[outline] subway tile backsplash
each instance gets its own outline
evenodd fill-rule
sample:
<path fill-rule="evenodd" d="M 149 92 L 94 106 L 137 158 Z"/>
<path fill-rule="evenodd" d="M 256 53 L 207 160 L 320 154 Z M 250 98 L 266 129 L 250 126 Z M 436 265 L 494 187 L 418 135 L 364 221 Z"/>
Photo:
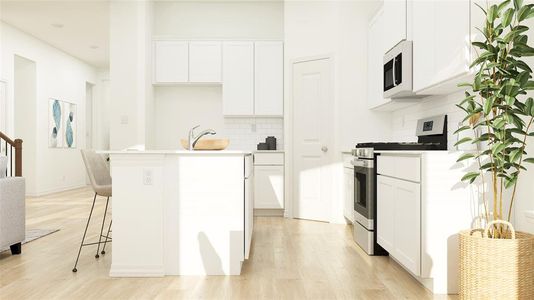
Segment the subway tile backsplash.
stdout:
<path fill-rule="evenodd" d="M 284 140 L 283 136 L 284 132 L 283 122 L 283 118 L 224 118 L 224 129 L 218 134 L 230 138 L 229 150 L 256 150 L 257 143 L 264 142 L 267 136 L 274 136 L 277 140 L 277 150 L 283 150 L 284 146 Z"/>

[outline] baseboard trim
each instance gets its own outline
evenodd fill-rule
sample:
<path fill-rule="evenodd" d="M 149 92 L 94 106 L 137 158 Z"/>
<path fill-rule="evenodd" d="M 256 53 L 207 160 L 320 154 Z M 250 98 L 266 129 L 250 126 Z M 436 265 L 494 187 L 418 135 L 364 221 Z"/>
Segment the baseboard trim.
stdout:
<path fill-rule="evenodd" d="M 284 209 L 254 209 L 254 216 L 265 217 L 269 216 L 278 217 L 284 217 Z"/>
<path fill-rule="evenodd" d="M 111 264 L 110 274 L 109 272 L 110 277 L 161 277 L 165 276 L 164 265 L 144 266 L 124 266 Z"/>
<path fill-rule="evenodd" d="M 50 189 L 45 190 L 31 193 L 32 192 L 27 192 L 26 196 L 31 197 L 38 197 L 45 196 L 51 194 L 69 191 L 72 190 L 79 189 L 87 186 L 88 185 L 84 182 L 85 183 L 81 183 L 68 186 Z"/>

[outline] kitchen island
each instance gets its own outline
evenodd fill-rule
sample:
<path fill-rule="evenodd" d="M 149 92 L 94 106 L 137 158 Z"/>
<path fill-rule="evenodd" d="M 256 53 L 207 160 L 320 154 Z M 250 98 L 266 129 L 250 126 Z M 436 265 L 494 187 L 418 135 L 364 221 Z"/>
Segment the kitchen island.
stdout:
<path fill-rule="evenodd" d="M 112 212 L 113 216 L 113 247 L 110 277 L 147 277 L 171 275 L 239 275 L 243 261 L 248 257 L 252 235 L 252 158 L 251 153 L 240 151 L 110 151 L 102 152 L 110 155 L 113 184 Z"/>

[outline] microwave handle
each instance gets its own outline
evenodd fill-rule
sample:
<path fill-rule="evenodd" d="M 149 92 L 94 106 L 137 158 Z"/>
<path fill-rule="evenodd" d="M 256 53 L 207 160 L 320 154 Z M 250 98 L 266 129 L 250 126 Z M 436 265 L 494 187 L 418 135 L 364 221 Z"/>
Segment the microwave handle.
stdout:
<path fill-rule="evenodd" d="M 393 85 L 394 87 L 397 86 L 396 81 L 395 74 L 396 74 L 395 70 L 396 60 L 396 55 L 393 59 Z"/>

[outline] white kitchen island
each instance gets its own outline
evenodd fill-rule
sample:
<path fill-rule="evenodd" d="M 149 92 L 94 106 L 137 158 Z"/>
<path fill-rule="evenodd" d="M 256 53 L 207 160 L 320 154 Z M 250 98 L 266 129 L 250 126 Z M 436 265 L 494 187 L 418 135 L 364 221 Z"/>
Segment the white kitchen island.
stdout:
<path fill-rule="evenodd" d="M 172 275 L 239 275 L 244 261 L 248 256 L 252 234 L 252 158 L 251 153 L 240 151 L 109 151 L 111 166 L 113 183 L 112 213 L 113 217 L 112 236 L 112 261 L 110 276 L 117 277 L 146 277 Z"/>

